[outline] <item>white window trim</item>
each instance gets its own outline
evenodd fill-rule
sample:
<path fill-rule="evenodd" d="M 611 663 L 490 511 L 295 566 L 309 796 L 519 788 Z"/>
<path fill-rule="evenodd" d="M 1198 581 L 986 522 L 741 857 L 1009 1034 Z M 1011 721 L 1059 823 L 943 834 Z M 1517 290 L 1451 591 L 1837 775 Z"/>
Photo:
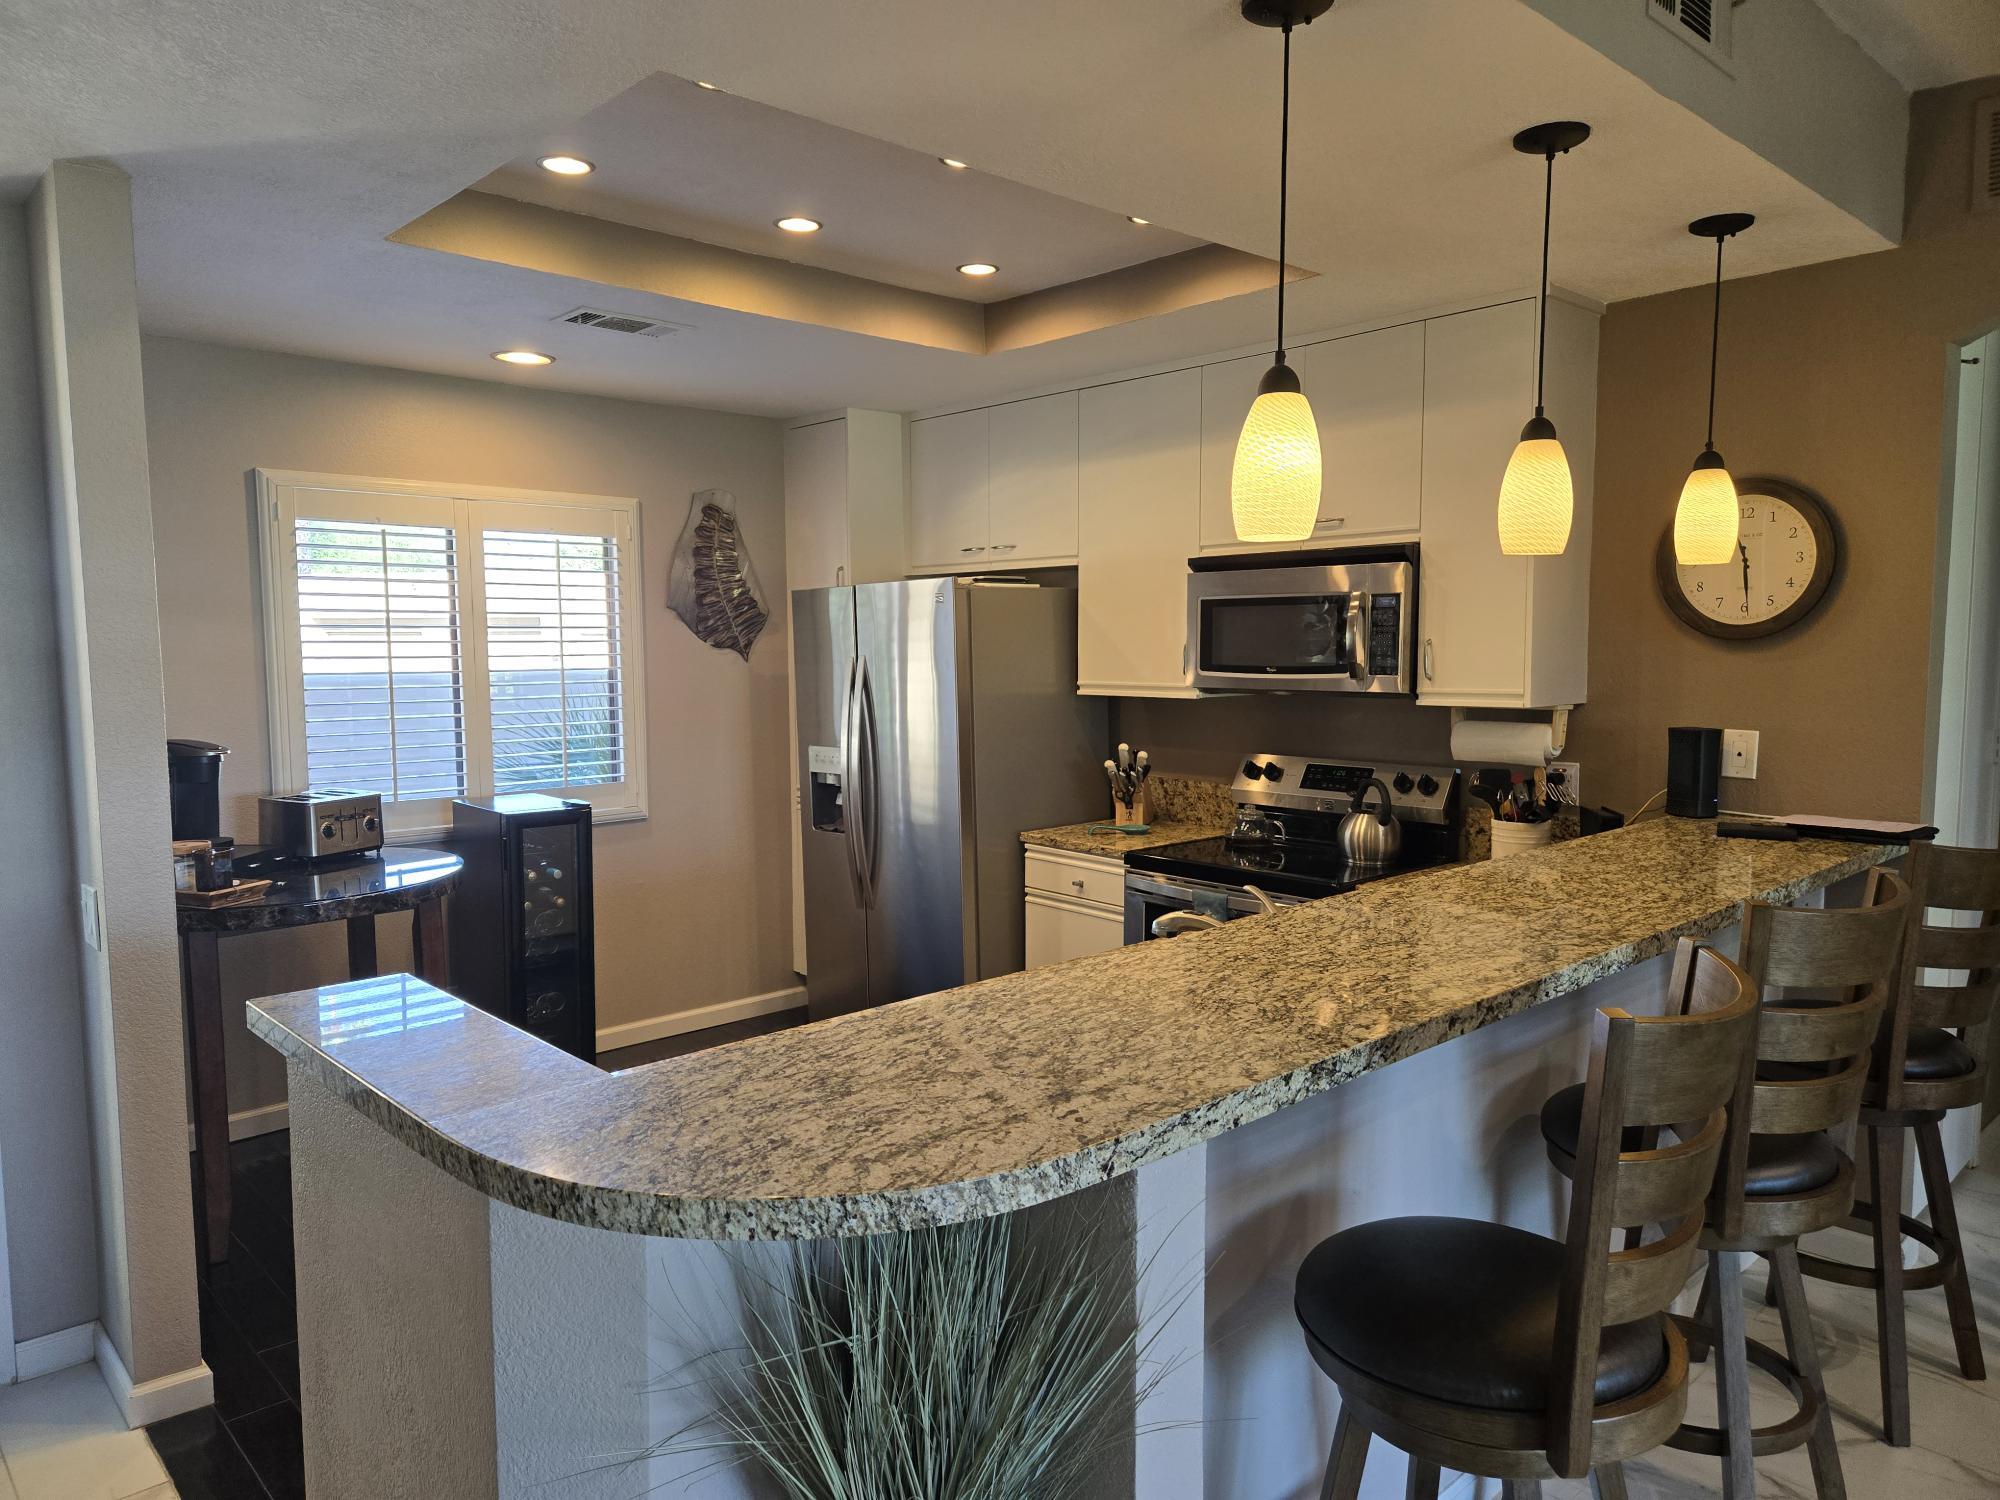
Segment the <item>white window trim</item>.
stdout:
<path fill-rule="evenodd" d="M 479 661 L 485 660 L 485 606 L 483 557 L 467 502 L 498 503 L 540 508 L 543 514 L 521 516 L 521 529 L 561 530 L 561 509 L 613 512 L 625 522 L 621 561 L 620 633 L 626 667 L 624 737 L 627 777 L 621 784 L 543 789 L 549 794 L 592 803 L 592 823 L 635 821 L 648 817 L 646 726 L 647 721 L 641 511 L 637 498 L 424 482 L 260 468 L 255 470 L 262 583 L 261 600 L 271 787 L 291 790 L 307 785 L 303 720 L 303 672 L 297 625 L 294 512 L 288 508 L 287 491 L 309 490 L 438 502 L 438 524 L 450 524 L 457 530 L 461 648 L 477 634 Z M 489 689 L 483 670 L 475 680 L 460 656 L 468 753 L 468 798 L 493 795 Z M 385 805 L 386 838 L 396 844 L 450 832 L 450 798 Z M 476 785 L 471 747 L 475 736 L 483 737 L 486 785 Z"/>

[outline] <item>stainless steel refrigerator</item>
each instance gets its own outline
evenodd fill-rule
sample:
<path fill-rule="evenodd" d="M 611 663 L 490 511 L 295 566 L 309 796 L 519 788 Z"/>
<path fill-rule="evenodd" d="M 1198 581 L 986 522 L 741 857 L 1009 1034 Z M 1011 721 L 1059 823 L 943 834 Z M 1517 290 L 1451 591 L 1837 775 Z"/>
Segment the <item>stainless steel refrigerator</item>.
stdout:
<path fill-rule="evenodd" d="M 807 996 L 813 1019 L 934 992 L 1023 966 L 1023 830 L 1086 820 L 1108 813 L 1106 705 L 1076 693 L 1076 595 L 1072 589 L 977 584 L 952 578 L 797 591 L 792 594 L 806 925 Z"/>

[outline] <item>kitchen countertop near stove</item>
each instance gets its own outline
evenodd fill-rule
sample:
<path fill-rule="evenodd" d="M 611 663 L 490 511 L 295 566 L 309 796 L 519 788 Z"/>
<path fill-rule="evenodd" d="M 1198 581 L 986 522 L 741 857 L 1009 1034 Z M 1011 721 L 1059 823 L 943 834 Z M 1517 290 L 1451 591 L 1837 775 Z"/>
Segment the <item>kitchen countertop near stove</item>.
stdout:
<path fill-rule="evenodd" d="M 1153 821 L 1144 833 L 1118 833 L 1102 820 L 1097 822 L 1026 831 L 1020 835 L 1022 844 L 1079 854 L 1120 858 L 1127 852 L 1223 836 L 1228 830 L 1228 822 L 1186 821 Z"/>
<path fill-rule="evenodd" d="M 251 1002 L 251 1030 L 421 1155 L 493 1198 L 554 1219 L 645 1234 L 700 1239 L 812 1238 L 904 1229 L 997 1214 L 1060 1196 L 1165 1157 L 1396 1061 L 1507 1018 L 1729 924 L 1745 897 L 1789 902 L 1897 855 L 1892 846 L 1715 839 L 1711 825 L 1666 818 L 1497 862 L 1443 867 L 1196 934 L 1028 971 L 611 1075 L 588 1070 L 527 1035 L 411 981 L 371 1009 L 357 1014 L 352 983 Z"/>

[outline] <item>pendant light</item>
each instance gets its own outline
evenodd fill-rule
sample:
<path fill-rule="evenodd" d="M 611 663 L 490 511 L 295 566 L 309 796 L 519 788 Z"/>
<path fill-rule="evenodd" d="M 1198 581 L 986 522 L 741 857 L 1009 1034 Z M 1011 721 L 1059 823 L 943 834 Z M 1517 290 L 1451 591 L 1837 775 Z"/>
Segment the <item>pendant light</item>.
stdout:
<path fill-rule="evenodd" d="M 1322 479 L 1322 460 L 1316 421 L 1295 372 L 1287 365 L 1284 347 L 1284 316 L 1289 145 L 1289 77 L 1291 32 L 1294 26 L 1307 24 L 1330 9 L 1334 0 L 1241 0 L 1243 18 L 1258 26 L 1279 28 L 1283 32 L 1277 327 L 1274 363 L 1264 376 L 1239 436 L 1231 472 L 1231 505 L 1234 530 L 1241 541 L 1290 542 L 1310 539 L 1317 519 Z"/>
<path fill-rule="evenodd" d="M 1689 234 L 1716 242 L 1707 436 L 1703 450 L 1694 463 L 1679 498 L 1674 519 L 1674 541 L 1676 561 L 1685 565 L 1709 565 L 1730 562 L 1738 552 L 1738 494 L 1721 455 L 1714 447 L 1714 424 L 1718 365 L 1723 248 L 1726 240 L 1754 225 L 1755 217 L 1745 212 L 1707 216 L 1688 224 Z"/>
<path fill-rule="evenodd" d="M 1570 466 L 1553 424 L 1544 413 L 1544 380 L 1554 159 L 1588 140 L 1591 128 L 1582 122 L 1560 120 L 1525 129 L 1512 142 L 1517 152 L 1545 157 L 1545 200 L 1537 341 L 1535 412 L 1524 428 L 1504 474 L 1497 507 L 1497 527 L 1502 554 L 1513 556 L 1556 556 L 1564 552 L 1573 524 L 1574 494 Z"/>

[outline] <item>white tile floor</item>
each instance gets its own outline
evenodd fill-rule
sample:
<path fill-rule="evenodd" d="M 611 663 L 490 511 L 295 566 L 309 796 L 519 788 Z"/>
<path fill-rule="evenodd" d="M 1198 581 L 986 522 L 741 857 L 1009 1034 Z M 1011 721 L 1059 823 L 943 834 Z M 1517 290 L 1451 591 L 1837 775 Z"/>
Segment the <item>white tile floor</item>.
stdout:
<path fill-rule="evenodd" d="M 176 1491 L 145 1432 L 129 1430 L 94 1362 L 64 1370 L 22 1384 L 0 1387 L 0 1500 L 175 1500 Z"/>
<path fill-rule="evenodd" d="M 1996 1500 L 2000 1495 L 2000 1165 L 1988 1163 L 1957 1178 L 1955 1195 L 1985 1350 L 1993 1374 L 1985 1382 L 1965 1382 L 1958 1372 L 1942 1291 L 1911 1293 L 1906 1300 L 1911 1358 L 1912 1447 L 1893 1449 L 1879 1441 L 1881 1416 L 1873 1292 L 1816 1281 L 1806 1282 L 1835 1421 L 1849 1500 Z M 1721 1495 L 1719 1460 L 1663 1449 L 1626 1467 L 1633 1500 L 1698 1500 Z M 1756 1462 L 1759 1500 L 1812 1500 L 1814 1492 L 1807 1454 L 1801 1449 Z M 1781 1351 L 1785 1347 L 1776 1311 L 1763 1307 L 1763 1262 L 1752 1260 L 1745 1275 L 1751 1337 Z M 1758 1424 L 1781 1419 L 1790 1409 L 1789 1399 L 1774 1382 L 1752 1371 L 1752 1418 Z M 1690 1420 L 1716 1423 L 1713 1361 L 1700 1367 L 1691 1389 Z M 1813 1243 L 1823 1253 L 1857 1261 L 1867 1260 L 1867 1242 L 1838 1231 Z M 1546 1484 L 1544 1500 L 1589 1500 L 1587 1484 Z"/>

